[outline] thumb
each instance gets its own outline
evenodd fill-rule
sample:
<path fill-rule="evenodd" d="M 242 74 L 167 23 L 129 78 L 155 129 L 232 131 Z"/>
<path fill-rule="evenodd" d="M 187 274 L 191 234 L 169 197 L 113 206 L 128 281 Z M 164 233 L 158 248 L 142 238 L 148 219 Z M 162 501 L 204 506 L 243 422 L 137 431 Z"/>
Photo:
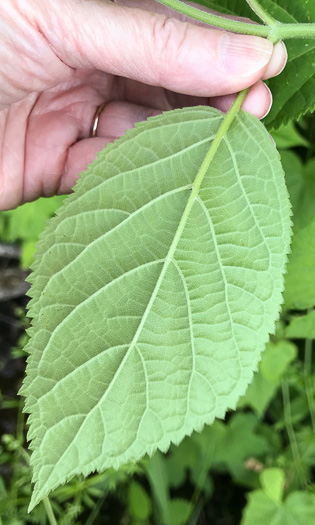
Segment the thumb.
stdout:
<path fill-rule="evenodd" d="M 140 9 L 117 5 L 109 1 L 86 0 L 56 0 L 52 2 L 40 2 L 37 24 L 59 58 L 71 68 L 93 68 L 155 86 L 161 86 L 172 91 L 199 96 L 218 96 L 236 92 L 253 84 L 263 76 L 273 52 L 273 45 L 267 40 L 259 37 L 234 34 L 211 28 L 202 27 L 160 14 Z"/>

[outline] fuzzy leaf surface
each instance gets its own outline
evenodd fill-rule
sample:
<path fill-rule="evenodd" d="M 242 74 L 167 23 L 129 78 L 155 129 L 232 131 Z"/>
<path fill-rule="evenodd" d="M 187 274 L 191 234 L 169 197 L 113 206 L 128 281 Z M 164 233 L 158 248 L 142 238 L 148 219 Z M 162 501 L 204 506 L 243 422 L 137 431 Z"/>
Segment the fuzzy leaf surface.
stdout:
<path fill-rule="evenodd" d="M 166 452 L 171 442 L 179 443 L 184 436 L 223 416 L 228 408 L 233 408 L 251 380 L 269 333 L 273 331 L 282 298 L 283 276 L 290 239 L 290 206 L 279 156 L 262 124 L 253 116 L 241 112 L 223 137 L 205 174 L 198 192 L 193 200 L 196 178 L 203 160 L 225 117 L 217 110 L 201 107 L 173 111 L 138 125 L 121 139 L 103 151 L 80 179 L 73 194 L 50 222 L 39 243 L 32 275 L 30 314 L 33 318 L 32 336 L 28 348 L 30 354 L 23 394 L 27 396 L 26 409 L 29 414 L 35 487 L 31 508 L 51 490 L 78 473 L 87 474 L 138 459 L 159 449 Z"/>

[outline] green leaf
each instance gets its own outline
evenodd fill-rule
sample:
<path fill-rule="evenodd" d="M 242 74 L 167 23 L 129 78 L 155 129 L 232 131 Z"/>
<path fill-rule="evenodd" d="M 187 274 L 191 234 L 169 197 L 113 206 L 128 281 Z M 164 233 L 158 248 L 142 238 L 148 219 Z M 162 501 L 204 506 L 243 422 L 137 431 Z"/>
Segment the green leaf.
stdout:
<path fill-rule="evenodd" d="M 293 210 L 293 221 L 295 230 L 305 227 L 312 221 L 315 216 L 315 159 L 313 159 L 304 165 L 302 163 L 297 155 L 290 151 L 286 151 L 281 153 L 281 158 L 285 172 L 287 185 L 289 192 Z"/>
<path fill-rule="evenodd" d="M 292 319 L 286 330 L 286 336 L 289 338 L 302 338 L 315 339 L 315 310 L 313 310 L 306 314 L 306 315 L 295 317 Z"/>
<path fill-rule="evenodd" d="M 299 133 L 294 122 L 289 122 L 288 124 L 281 126 L 276 130 L 271 133 L 273 138 L 276 142 L 277 148 L 286 149 L 301 146 L 308 147 L 309 145 L 308 141 Z"/>
<path fill-rule="evenodd" d="M 201 107 L 173 111 L 142 123 L 100 154 L 81 179 L 66 204 L 50 222 L 38 246 L 33 267 L 30 314 L 35 319 L 28 349 L 30 355 L 23 394 L 27 396 L 26 411 L 31 412 L 29 437 L 32 441 L 35 489 L 31 507 L 50 491 L 77 473 L 83 474 L 136 460 L 159 449 L 166 452 L 171 442 L 179 443 L 184 436 L 223 416 L 228 408 L 233 408 L 251 380 L 269 333 L 273 331 L 280 307 L 286 258 L 290 240 L 290 207 L 279 156 L 262 124 L 252 115 L 240 113 L 223 136 L 223 115 L 216 110 Z M 206 170 L 202 162 L 212 143 L 212 161 Z"/>
<path fill-rule="evenodd" d="M 260 479 L 262 487 L 266 495 L 273 501 L 277 504 L 281 504 L 283 496 L 285 481 L 285 475 L 284 471 L 278 468 L 270 468 L 262 471 L 260 475 Z"/>
<path fill-rule="evenodd" d="M 295 232 L 292 244 L 292 252 L 289 257 L 284 297 L 285 301 L 284 309 L 299 309 L 304 310 L 315 306 L 315 289 L 314 285 L 315 279 L 315 218 L 309 225 Z"/>
<path fill-rule="evenodd" d="M 254 377 L 253 381 L 249 386 L 244 396 L 239 400 L 238 407 L 250 405 L 260 416 L 264 413 L 281 383 L 281 380 L 290 363 L 296 358 L 297 352 L 297 348 L 292 343 L 285 341 L 267 344 L 265 350 L 262 355 L 262 360 L 259 366 L 259 372 Z"/>
<path fill-rule="evenodd" d="M 269 525 L 309 525 L 315 521 L 315 495 L 307 492 L 292 492 L 282 504 L 276 504 L 262 489 L 249 493 L 249 500 L 244 512 L 241 525 L 256 525 L 261 523 L 265 523 Z"/>
<path fill-rule="evenodd" d="M 189 501 L 182 499 L 177 498 L 170 501 L 170 516 L 169 520 L 165 525 L 186 525 L 188 519 L 192 511 L 192 505 Z"/>
<path fill-rule="evenodd" d="M 131 516 L 136 519 L 143 520 L 148 519 L 151 513 L 151 505 L 149 497 L 147 493 L 144 489 L 139 483 L 135 481 L 131 481 L 128 488 L 128 508 Z"/>
<path fill-rule="evenodd" d="M 289 364 L 296 358 L 297 354 L 297 350 L 296 346 L 289 342 L 285 341 L 281 341 L 276 344 L 272 343 L 269 344 L 266 350 L 263 354 L 263 358 L 260 367 L 261 372 L 263 376 L 271 382 L 278 383 L 284 374 Z"/>
<path fill-rule="evenodd" d="M 179 446 L 172 446 L 166 459 L 167 475 L 170 487 L 178 487 L 183 484 L 184 484 L 188 470 L 193 468 L 198 464 L 200 457 L 200 448 L 192 437 L 187 437 L 181 442 Z"/>
<path fill-rule="evenodd" d="M 65 198 L 63 195 L 50 198 L 41 198 L 36 201 L 29 203 L 27 203 L 13 210 L 2 212 L 3 215 L 9 218 L 6 234 L 6 240 L 13 242 L 18 240 L 29 241 L 36 241 L 40 233 L 44 230 L 47 221 L 61 205 Z"/>
<path fill-rule="evenodd" d="M 254 414 L 246 413 L 235 413 L 225 428 L 225 434 L 218 443 L 215 449 L 215 453 L 213 459 L 213 467 L 224 469 L 231 473 L 234 479 L 241 483 L 245 482 L 248 475 L 248 470 L 246 465 L 246 461 L 252 458 L 258 459 L 268 452 L 269 448 L 267 440 L 262 436 L 257 433 L 258 419 Z"/>
<path fill-rule="evenodd" d="M 156 507 L 156 513 L 161 519 L 161 523 L 167 523 L 169 520 L 169 484 L 166 460 L 159 451 L 151 458 L 146 458 L 143 463 L 150 484 L 153 497 Z"/>
<path fill-rule="evenodd" d="M 280 75 L 269 80 L 268 84 L 273 94 L 273 104 L 270 112 L 264 120 L 264 123 L 270 128 L 276 128 L 293 120 L 297 120 L 303 115 L 315 109 L 315 40 L 297 39 L 292 39 L 285 42 L 288 53 L 288 60 L 286 66 Z M 313 2 L 302 2 L 299 0 L 263 0 L 261 3 L 268 11 L 273 16 L 282 23 L 315 23 L 315 6 Z"/>
<path fill-rule="evenodd" d="M 25 269 L 29 269 L 31 265 L 34 257 L 36 241 L 24 241 L 22 244 L 21 263 L 21 267 Z"/>
<path fill-rule="evenodd" d="M 309 427 L 304 427 L 301 431 L 296 433 L 296 437 L 298 448 L 300 452 L 303 463 L 306 466 L 315 467 L 315 434 L 313 428 Z M 315 379 L 313 376 L 313 384 L 315 387 Z"/>

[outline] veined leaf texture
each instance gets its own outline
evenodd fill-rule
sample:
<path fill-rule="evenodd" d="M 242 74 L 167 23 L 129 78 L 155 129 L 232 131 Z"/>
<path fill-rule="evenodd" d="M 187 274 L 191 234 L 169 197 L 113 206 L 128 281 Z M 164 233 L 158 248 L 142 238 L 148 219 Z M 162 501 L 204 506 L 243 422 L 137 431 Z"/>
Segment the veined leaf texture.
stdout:
<path fill-rule="evenodd" d="M 199 169 L 224 119 L 222 113 L 211 108 L 197 107 L 169 112 L 138 125 L 118 141 L 104 150 L 81 177 L 72 194 L 48 225 L 39 243 L 32 275 L 30 314 L 33 319 L 32 337 L 27 348 L 30 354 L 22 393 L 27 396 L 26 407 L 29 417 L 35 487 L 32 507 L 49 492 L 79 472 L 85 474 L 138 459 L 159 449 L 166 452 L 171 442 L 179 443 L 185 436 L 224 415 L 227 409 L 233 408 L 251 380 L 265 344 L 279 314 L 283 288 L 283 276 L 290 240 L 290 206 L 279 156 L 264 126 L 253 116 L 240 111 L 219 144 L 194 199 L 190 198 Z"/>

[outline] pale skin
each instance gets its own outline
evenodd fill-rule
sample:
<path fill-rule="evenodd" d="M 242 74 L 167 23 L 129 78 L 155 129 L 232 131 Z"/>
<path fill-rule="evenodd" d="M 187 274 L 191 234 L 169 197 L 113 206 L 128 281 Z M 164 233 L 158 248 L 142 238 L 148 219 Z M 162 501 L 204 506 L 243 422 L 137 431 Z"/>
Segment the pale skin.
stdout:
<path fill-rule="evenodd" d="M 209 105 L 227 112 L 239 90 L 252 86 L 242 108 L 261 119 L 271 107 L 271 95 L 263 80 L 279 74 L 285 65 L 287 56 L 284 45 L 280 43 L 273 47 L 271 43 L 258 37 L 231 34 L 192 21 L 151 0 L 118 0 L 114 2 L 102 0 L 7 0 L 0 5 L 0 209 L 10 209 L 38 197 L 70 192 L 78 176 L 94 158 L 96 153 L 139 121 L 176 107 L 196 105 Z M 97 137 L 90 138 L 91 125 L 97 106 L 107 103 L 99 121 Z"/>

